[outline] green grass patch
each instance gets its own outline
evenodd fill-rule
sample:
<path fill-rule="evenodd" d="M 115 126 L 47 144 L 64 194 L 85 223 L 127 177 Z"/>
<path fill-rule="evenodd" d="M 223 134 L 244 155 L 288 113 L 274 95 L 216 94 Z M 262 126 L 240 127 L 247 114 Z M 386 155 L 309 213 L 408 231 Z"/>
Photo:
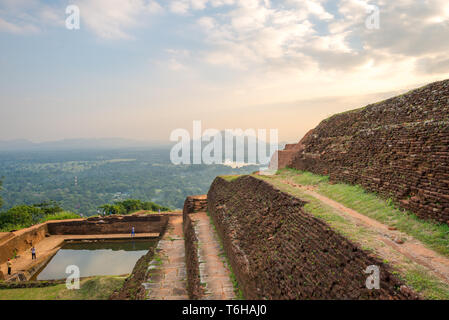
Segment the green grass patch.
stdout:
<path fill-rule="evenodd" d="M 230 182 L 235 180 L 242 176 L 243 175 L 226 175 L 222 176 L 219 176 L 225 180 Z"/>
<path fill-rule="evenodd" d="M 80 280 L 80 290 L 68 290 L 64 284 L 39 288 L 4 289 L 0 289 L 0 300 L 107 300 L 113 292 L 121 288 L 126 277 L 114 276 L 96 276 L 98 277 L 85 278 Z"/>
<path fill-rule="evenodd" d="M 344 217 L 338 214 L 337 210 L 327 205 L 296 187 L 286 184 L 277 176 L 259 176 L 259 178 L 267 181 L 282 191 L 290 194 L 302 200 L 307 202 L 304 207 L 304 210 L 308 213 L 324 221 L 336 232 L 358 243 L 362 244 L 365 249 L 371 250 L 376 245 L 370 239 L 369 235 L 375 234 L 368 229 L 363 227 L 357 226 Z"/>
<path fill-rule="evenodd" d="M 45 216 L 43 219 L 41 219 L 40 223 L 42 223 L 46 221 L 57 220 L 77 219 L 78 219 L 82 218 L 77 214 L 70 212 L 61 212 L 59 213 L 53 214 Z"/>
<path fill-rule="evenodd" d="M 31 227 L 33 225 L 46 222 L 46 221 L 55 220 L 77 219 L 81 219 L 81 216 L 77 214 L 71 212 L 63 211 L 64 212 L 60 212 L 46 215 L 38 220 L 35 221 L 35 223 L 9 223 L 0 228 L 0 232 L 8 232 L 16 230 L 19 230 Z M 2 214 L 1 212 L 0 215 Z"/>
<path fill-rule="evenodd" d="M 317 175 L 310 172 L 300 171 L 293 169 L 284 169 L 279 171 L 278 170 L 278 175 L 281 176 L 293 176 L 296 183 L 303 185 L 310 185 L 315 186 L 324 183 L 328 183 L 329 181 L 329 176 Z"/>
<path fill-rule="evenodd" d="M 328 176 L 321 176 L 308 172 L 304 172 L 292 169 L 282 169 L 275 178 L 277 180 L 290 178 L 295 182 L 302 185 L 315 185 L 317 192 L 350 208 L 356 211 L 391 227 L 394 227 L 420 241 L 431 249 L 449 258 L 449 226 L 445 224 L 440 224 L 433 222 L 420 219 L 412 212 L 401 210 L 395 205 L 391 199 L 385 200 L 374 193 L 366 191 L 363 187 L 356 185 L 350 185 L 341 183 L 335 184 L 328 184 Z"/>
<path fill-rule="evenodd" d="M 449 300 L 449 290 L 448 286 L 440 281 L 435 277 L 430 276 L 422 267 L 417 267 L 412 270 L 406 271 L 405 277 L 399 276 L 401 278 L 408 284 L 417 291 L 424 295 L 427 299 L 436 300 Z"/>
<path fill-rule="evenodd" d="M 303 209 L 308 213 L 324 221 L 336 232 L 357 243 L 366 251 L 376 253 L 376 249 L 384 245 L 376 239 L 376 234 L 370 229 L 356 225 L 341 215 L 333 208 L 323 203 L 300 189 L 283 182 L 285 180 L 291 180 L 299 184 L 316 186 L 316 191 L 357 211 L 383 223 L 394 227 L 420 240 L 431 248 L 447 256 L 447 252 L 449 244 L 449 234 L 447 226 L 421 220 L 412 214 L 397 209 L 391 201 L 385 201 L 374 194 L 365 191 L 362 187 L 343 184 L 330 185 L 325 177 L 289 169 L 283 169 L 275 176 L 257 176 L 257 178 L 267 181 L 280 190 L 308 202 Z M 407 259 L 398 264 L 392 265 L 394 272 L 402 281 L 427 299 L 449 299 L 449 286 L 438 278 L 430 273 L 423 267 Z"/>

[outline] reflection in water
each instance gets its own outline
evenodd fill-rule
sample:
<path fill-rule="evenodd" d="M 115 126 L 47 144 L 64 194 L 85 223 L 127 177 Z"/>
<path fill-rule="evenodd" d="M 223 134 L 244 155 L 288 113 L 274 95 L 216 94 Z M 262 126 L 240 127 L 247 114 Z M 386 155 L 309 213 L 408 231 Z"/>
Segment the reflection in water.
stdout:
<path fill-rule="evenodd" d="M 115 242 L 70 243 L 64 245 L 51 260 L 47 265 L 37 276 L 37 280 L 42 280 L 63 279 L 69 276 L 65 272 L 67 266 L 72 265 L 78 266 L 82 277 L 98 275 L 118 275 L 130 273 L 138 259 L 148 252 L 149 248 L 156 245 L 156 241 L 129 241 L 125 242 L 117 241 Z"/>

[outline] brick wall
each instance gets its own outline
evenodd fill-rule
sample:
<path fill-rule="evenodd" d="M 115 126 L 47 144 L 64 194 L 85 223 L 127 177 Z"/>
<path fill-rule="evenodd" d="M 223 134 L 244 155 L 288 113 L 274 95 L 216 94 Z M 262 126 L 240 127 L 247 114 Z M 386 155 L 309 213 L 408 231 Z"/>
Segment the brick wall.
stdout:
<path fill-rule="evenodd" d="M 391 274 L 389 267 L 345 238 L 330 229 L 326 223 L 304 212 L 303 208 L 304 202 L 276 189 L 266 182 L 250 176 L 245 176 L 230 182 L 218 177 L 213 183 L 208 194 L 208 210 L 223 241 L 224 249 L 246 299 L 410 299 L 417 296 L 401 285 L 400 281 Z M 364 271 L 369 265 L 378 265 L 381 269 L 381 290 L 368 290 L 365 284 L 367 276 Z"/>
<path fill-rule="evenodd" d="M 4 237 L 0 243 L 0 264 L 5 263 L 8 258 L 12 258 L 15 250 L 17 254 L 28 250 L 35 244 L 44 239 L 46 234 L 48 231 L 47 227 L 47 223 L 43 223 L 28 228 L 13 232 L 9 233 L 10 235 Z"/>
<path fill-rule="evenodd" d="M 184 204 L 183 213 L 184 215 L 190 213 L 199 212 L 203 212 L 207 210 L 207 195 L 196 195 L 194 196 L 188 196 L 185 201 Z"/>
<path fill-rule="evenodd" d="M 313 130 L 309 130 L 306 134 L 301 141 L 295 144 L 289 144 L 285 145 L 284 150 L 280 150 L 275 152 L 272 157 L 270 161 L 269 168 L 275 170 L 281 169 L 286 167 L 290 165 L 292 161 L 298 153 L 302 152 L 304 148 L 302 141 L 312 134 Z"/>
<path fill-rule="evenodd" d="M 97 217 L 83 220 L 48 222 L 48 232 L 52 235 L 79 235 L 102 234 L 124 234 L 131 233 L 132 227 L 134 227 L 136 233 L 159 233 L 162 235 L 165 231 L 168 222 L 169 216 L 164 214 L 152 214 L 148 215 L 111 216 L 101 218 Z"/>
<path fill-rule="evenodd" d="M 185 243 L 186 256 L 187 278 L 189 299 L 200 299 L 204 294 L 204 290 L 200 282 L 198 251 L 198 240 L 194 228 L 193 222 L 190 215 L 197 212 L 203 212 L 207 211 L 207 195 L 198 195 L 194 196 L 188 196 L 185 201 L 183 212 L 183 228 Z"/>
<path fill-rule="evenodd" d="M 449 224 L 449 79 L 431 84 L 408 93 L 364 108 L 336 115 L 325 120 L 306 137 L 301 142 L 304 148 L 298 152 L 289 166 L 301 170 L 305 170 L 320 174 L 330 175 L 331 180 L 362 185 L 367 189 L 396 200 L 402 208 L 410 210 L 422 218 Z"/>

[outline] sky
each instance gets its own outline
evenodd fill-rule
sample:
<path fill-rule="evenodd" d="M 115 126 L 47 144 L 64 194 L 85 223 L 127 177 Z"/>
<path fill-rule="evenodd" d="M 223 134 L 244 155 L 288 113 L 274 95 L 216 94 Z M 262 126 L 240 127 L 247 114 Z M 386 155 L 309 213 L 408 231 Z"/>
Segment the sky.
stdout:
<path fill-rule="evenodd" d="M 46 0 L 0 0 L 0 140 L 27 139 L 36 142 L 76 138 L 97 138 L 118 137 L 141 140 L 168 141 L 171 132 L 179 127 L 192 131 L 192 120 L 201 120 L 203 129 L 279 129 L 279 141 L 295 142 L 327 116 L 376 102 L 431 82 L 449 78 L 449 2 L 445 0 L 277 0 Z M 66 26 L 66 7 L 74 4 L 80 9 L 80 28 L 69 30 Z M 379 15 L 379 29 L 365 23 L 374 17 L 377 7 Z"/>

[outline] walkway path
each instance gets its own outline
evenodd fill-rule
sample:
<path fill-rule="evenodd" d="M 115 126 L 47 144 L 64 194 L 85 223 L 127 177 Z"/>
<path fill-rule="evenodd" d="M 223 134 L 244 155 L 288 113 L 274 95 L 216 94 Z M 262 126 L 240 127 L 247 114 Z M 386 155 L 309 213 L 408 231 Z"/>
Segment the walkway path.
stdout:
<path fill-rule="evenodd" d="M 166 233 L 159 242 L 152 262 L 150 263 L 147 282 L 143 284 L 145 288 L 148 292 L 146 297 L 150 300 L 183 300 L 188 299 L 187 288 L 187 278 L 185 260 L 185 254 L 183 233 L 182 226 L 182 214 L 170 216 Z"/>
<path fill-rule="evenodd" d="M 392 228 L 354 210 L 346 207 L 338 202 L 316 192 L 312 186 L 305 186 L 297 184 L 291 181 L 286 180 L 282 182 L 298 188 L 299 188 L 307 194 L 314 197 L 323 203 L 332 207 L 343 216 L 349 218 L 357 224 L 367 227 L 372 230 L 377 232 L 380 240 L 390 247 L 416 263 L 421 265 L 427 268 L 443 281 L 449 284 L 449 259 L 428 248 L 422 243 L 414 238 L 404 233 L 397 230 L 392 230 Z M 406 239 L 406 241 L 401 241 L 398 239 Z"/>
<path fill-rule="evenodd" d="M 234 287 L 230 279 L 230 272 L 224 257 L 217 234 L 211 223 L 209 216 L 204 212 L 199 212 L 190 215 L 192 220 L 198 241 L 198 248 L 200 276 L 200 282 L 205 285 L 205 294 L 204 299 L 211 300 L 228 300 L 235 299 Z"/>

